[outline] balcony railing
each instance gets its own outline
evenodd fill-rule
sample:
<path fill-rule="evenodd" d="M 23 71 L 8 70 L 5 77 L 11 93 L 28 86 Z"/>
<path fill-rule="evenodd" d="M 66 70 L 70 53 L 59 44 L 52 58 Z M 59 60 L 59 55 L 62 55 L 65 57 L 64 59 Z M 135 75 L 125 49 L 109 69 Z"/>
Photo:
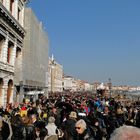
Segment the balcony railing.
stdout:
<path fill-rule="evenodd" d="M 6 71 L 14 73 L 14 67 L 7 63 L 4 63 L 0 61 L 0 70 Z"/>

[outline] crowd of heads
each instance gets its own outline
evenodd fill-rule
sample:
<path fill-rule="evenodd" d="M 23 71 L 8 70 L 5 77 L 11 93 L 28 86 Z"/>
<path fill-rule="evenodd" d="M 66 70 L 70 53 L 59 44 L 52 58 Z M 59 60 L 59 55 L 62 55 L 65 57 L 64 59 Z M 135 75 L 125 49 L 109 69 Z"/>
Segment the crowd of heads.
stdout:
<path fill-rule="evenodd" d="M 122 132 L 123 129 L 128 130 L 128 133 L 131 134 L 131 128 L 135 126 L 135 137 L 139 136 L 139 133 L 137 133 L 140 127 L 140 111 L 138 106 L 136 106 L 137 102 L 131 102 L 124 100 L 120 100 L 113 98 L 103 97 L 89 93 L 61 93 L 57 94 L 54 94 L 48 97 L 42 96 L 34 102 L 29 100 L 24 99 L 22 103 L 8 104 L 6 108 L 0 107 L 0 128 L 2 128 L 2 121 L 6 122 L 12 126 L 8 129 L 12 131 L 11 138 L 16 135 L 14 131 L 18 131 L 17 126 L 21 128 L 25 126 L 32 127 L 32 131 L 33 131 L 32 135 L 32 139 L 36 139 L 36 137 L 39 137 L 47 140 L 48 136 L 48 132 L 62 135 L 61 140 L 66 133 L 65 131 L 66 127 L 64 122 L 67 122 L 69 124 L 69 120 L 74 125 L 68 127 L 72 129 L 71 130 L 73 134 L 73 140 L 77 140 L 81 138 L 82 134 L 86 133 L 89 137 L 93 136 L 94 139 L 99 140 L 104 137 L 108 140 L 124 140 L 120 137 L 126 137 L 127 133 Z M 56 133 L 46 129 L 49 124 L 54 124 L 53 128 L 58 128 Z M 60 133 L 62 129 L 62 133 Z M 127 135 L 130 136 L 132 135 Z"/>

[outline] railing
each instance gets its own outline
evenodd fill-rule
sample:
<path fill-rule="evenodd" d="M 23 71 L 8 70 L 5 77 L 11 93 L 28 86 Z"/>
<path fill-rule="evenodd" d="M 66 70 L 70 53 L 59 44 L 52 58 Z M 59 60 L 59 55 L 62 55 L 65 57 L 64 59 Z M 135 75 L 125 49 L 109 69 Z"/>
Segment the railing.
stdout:
<path fill-rule="evenodd" d="M 13 73 L 14 71 L 14 67 L 7 63 L 5 63 L 0 61 L 0 70 L 8 71 Z"/>

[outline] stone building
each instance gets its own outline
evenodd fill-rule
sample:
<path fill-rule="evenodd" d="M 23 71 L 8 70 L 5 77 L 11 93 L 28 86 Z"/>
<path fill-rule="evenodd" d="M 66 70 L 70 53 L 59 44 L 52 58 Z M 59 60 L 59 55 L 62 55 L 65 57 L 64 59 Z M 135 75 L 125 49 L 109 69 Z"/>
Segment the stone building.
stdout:
<path fill-rule="evenodd" d="M 64 75 L 63 78 L 63 90 L 66 91 L 73 91 L 73 84 L 75 80 L 74 77 L 66 75 Z"/>
<path fill-rule="evenodd" d="M 13 101 L 14 93 L 14 85 L 15 81 L 14 80 L 16 68 L 15 66 L 17 66 L 21 64 L 22 55 L 23 41 L 25 35 L 25 31 L 23 27 L 24 25 L 24 12 L 25 2 L 26 4 L 27 0 L 0 0 L 0 105 L 5 106 L 7 102 L 8 103 L 13 103 L 14 100 L 16 100 L 15 97 Z"/>
<path fill-rule="evenodd" d="M 63 90 L 62 84 L 63 80 L 63 66 L 54 60 L 53 56 L 52 54 L 52 58 L 49 58 L 49 62 L 48 73 L 48 91 L 51 92 L 62 92 Z"/>

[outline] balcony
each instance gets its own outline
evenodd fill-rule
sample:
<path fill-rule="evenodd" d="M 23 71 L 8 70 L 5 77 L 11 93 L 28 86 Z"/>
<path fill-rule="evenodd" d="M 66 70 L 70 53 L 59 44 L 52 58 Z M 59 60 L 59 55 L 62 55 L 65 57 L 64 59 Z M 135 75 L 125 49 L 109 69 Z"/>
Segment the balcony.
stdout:
<path fill-rule="evenodd" d="M 4 63 L 0 61 L 0 70 L 7 71 L 13 73 L 14 73 L 14 67 L 7 63 Z"/>

